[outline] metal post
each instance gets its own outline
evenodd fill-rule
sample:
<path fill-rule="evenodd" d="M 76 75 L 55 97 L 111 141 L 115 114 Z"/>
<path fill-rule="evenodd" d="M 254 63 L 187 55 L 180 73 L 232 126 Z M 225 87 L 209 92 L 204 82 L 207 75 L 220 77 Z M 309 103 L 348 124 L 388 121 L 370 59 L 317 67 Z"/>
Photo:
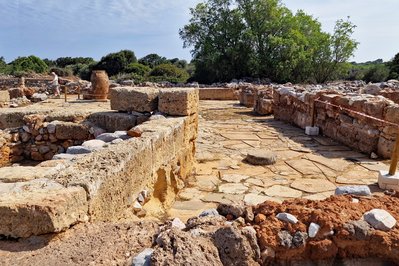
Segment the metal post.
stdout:
<path fill-rule="evenodd" d="M 78 100 L 80 100 L 80 96 L 81 92 L 80 84 L 77 89 L 78 96 Z"/>
<path fill-rule="evenodd" d="M 398 128 L 398 132 L 395 143 L 391 158 L 391 163 L 389 173 L 389 175 L 394 176 L 396 173 L 399 157 L 399 130 Z"/>
<path fill-rule="evenodd" d="M 67 102 L 67 86 L 64 86 L 64 90 L 65 102 Z"/>

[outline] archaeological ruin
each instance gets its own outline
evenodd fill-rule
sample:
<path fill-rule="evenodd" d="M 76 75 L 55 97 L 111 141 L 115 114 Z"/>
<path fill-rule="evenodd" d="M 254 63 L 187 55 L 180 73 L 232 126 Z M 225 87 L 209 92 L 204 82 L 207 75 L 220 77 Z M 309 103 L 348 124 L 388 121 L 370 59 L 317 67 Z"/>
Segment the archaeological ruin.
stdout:
<path fill-rule="evenodd" d="M 399 177 L 396 173 L 399 150 L 399 81 L 393 80 L 383 83 L 345 82 L 316 85 L 231 83 L 209 86 L 194 84 L 182 87 L 152 84 L 137 86 L 109 83 L 107 77 L 95 84 L 77 80 L 63 82 L 61 86 L 62 98 L 54 99 L 47 94 L 50 79 L 0 78 L 0 265 L 341 265 L 396 265 L 399 261 L 399 196 Z"/>

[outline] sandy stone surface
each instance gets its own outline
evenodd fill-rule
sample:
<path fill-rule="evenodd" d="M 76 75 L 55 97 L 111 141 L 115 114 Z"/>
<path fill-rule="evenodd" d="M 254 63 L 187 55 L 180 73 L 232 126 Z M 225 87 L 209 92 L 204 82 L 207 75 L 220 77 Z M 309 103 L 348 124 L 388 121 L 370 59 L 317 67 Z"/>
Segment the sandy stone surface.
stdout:
<path fill-rule="evenodd" d="M 202 201 L 204 206 L 210 203 L 227 203 L 234 199 L 256 204 L 263 199 L 280 202 L 286 199 L 299 198 L 319 200 L 325 199 L 334 194 L 335 187 L 343 185 L 367 184 L 371 186 L 371 190 L 377 194 L 382 193 L 376 185 L 379 170 L 388 168 L 387 162 L 373 160 L 362 154 L 326 137 L 320 136 L 307 136 L 303 130 L 283 122 L 274 120 L 272 116 L 252 116 L 252 109 L 240 106 L 234 101 L 200 101 L 199 136 L 197 142 L 197 153 L 198 163 L 196 167 L 196 177 L 189 182 L 189 187 L 193 187 L 200 191 L 193 191 L 192 198 L 184 188 L 179 201 L 197 199 L 196 204 Z M 275 165 L 261 166 L 256 166 L 248 164 L 245 159 L 250 150 L 269 150 L 277 155 L 277 161 Z M 197 215 L 199 211 L 193 211 L 191 215 Z M 175 213 L 172 208 L 171 213 Z"/>

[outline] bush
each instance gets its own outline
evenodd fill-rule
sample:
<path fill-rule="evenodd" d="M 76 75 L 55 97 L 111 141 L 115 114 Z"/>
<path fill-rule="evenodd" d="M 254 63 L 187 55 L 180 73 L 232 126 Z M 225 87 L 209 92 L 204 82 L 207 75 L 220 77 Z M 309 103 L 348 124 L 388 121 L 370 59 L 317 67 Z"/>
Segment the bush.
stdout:
<path fill-rule="evenodd" d="M 380 65 L 376 65 L 367 70 L 364 76 L 364 80 L 367 82 L 379 82 L 386 81 L 389 75 L 389 69 L 383 64 L 378 64 Z"/>
<path fill-rule="evenodd" d="M 145 65 L 138 63 L 132 63 L 128 65 L 125 70 L 126 73 L 133 73 L 140 76 L 146 76 L 151 70 L 151 68 Z"/>
<path fill-rule="evenodd" d="M 162 64 L 157 66 L 151 71 L 149 75 L 149 79 L 154 82 L 159 82 L 166 81 L 174 83 L 184 83 L 188 81 L 189 76 L 188 72 L 182 69 L 181 69 L 174 65 L 170 64 Z"/>
<path fill-rule="evenodd" d="M 55 72 L 58 76 L 65 77 L 71 76 L 73 75 L 73 71 L 70 69 L 66 68 L 52 67 L 51 69 L 50 67 L 50 72 Z"/>
<path fill-rule="evenodd" d="M 14 74 L 18 72 L 28 72 L 43 73 L 47 72 L 48 67 L 44 61 L 39 58 L 35 56 L 31 55 L 32 56 L 24 57 L 19 57 L 12 62 L 11 63 L 11 70 L 12 74 Z"/>

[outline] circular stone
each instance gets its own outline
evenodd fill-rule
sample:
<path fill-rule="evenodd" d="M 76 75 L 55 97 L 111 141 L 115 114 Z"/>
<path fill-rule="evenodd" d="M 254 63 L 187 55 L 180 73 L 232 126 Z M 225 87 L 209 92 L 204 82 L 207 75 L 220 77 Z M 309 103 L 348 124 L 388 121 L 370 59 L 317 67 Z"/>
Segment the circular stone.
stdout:
<path fill-rule="evenodd" d="M 264 150 L 255 150 L 257 151 L 252 151 L 248 152 L 246 159 L 247 162 L 253 165 L 271 165 L 276 163 L 277 157 L 273 152 Z"/>

